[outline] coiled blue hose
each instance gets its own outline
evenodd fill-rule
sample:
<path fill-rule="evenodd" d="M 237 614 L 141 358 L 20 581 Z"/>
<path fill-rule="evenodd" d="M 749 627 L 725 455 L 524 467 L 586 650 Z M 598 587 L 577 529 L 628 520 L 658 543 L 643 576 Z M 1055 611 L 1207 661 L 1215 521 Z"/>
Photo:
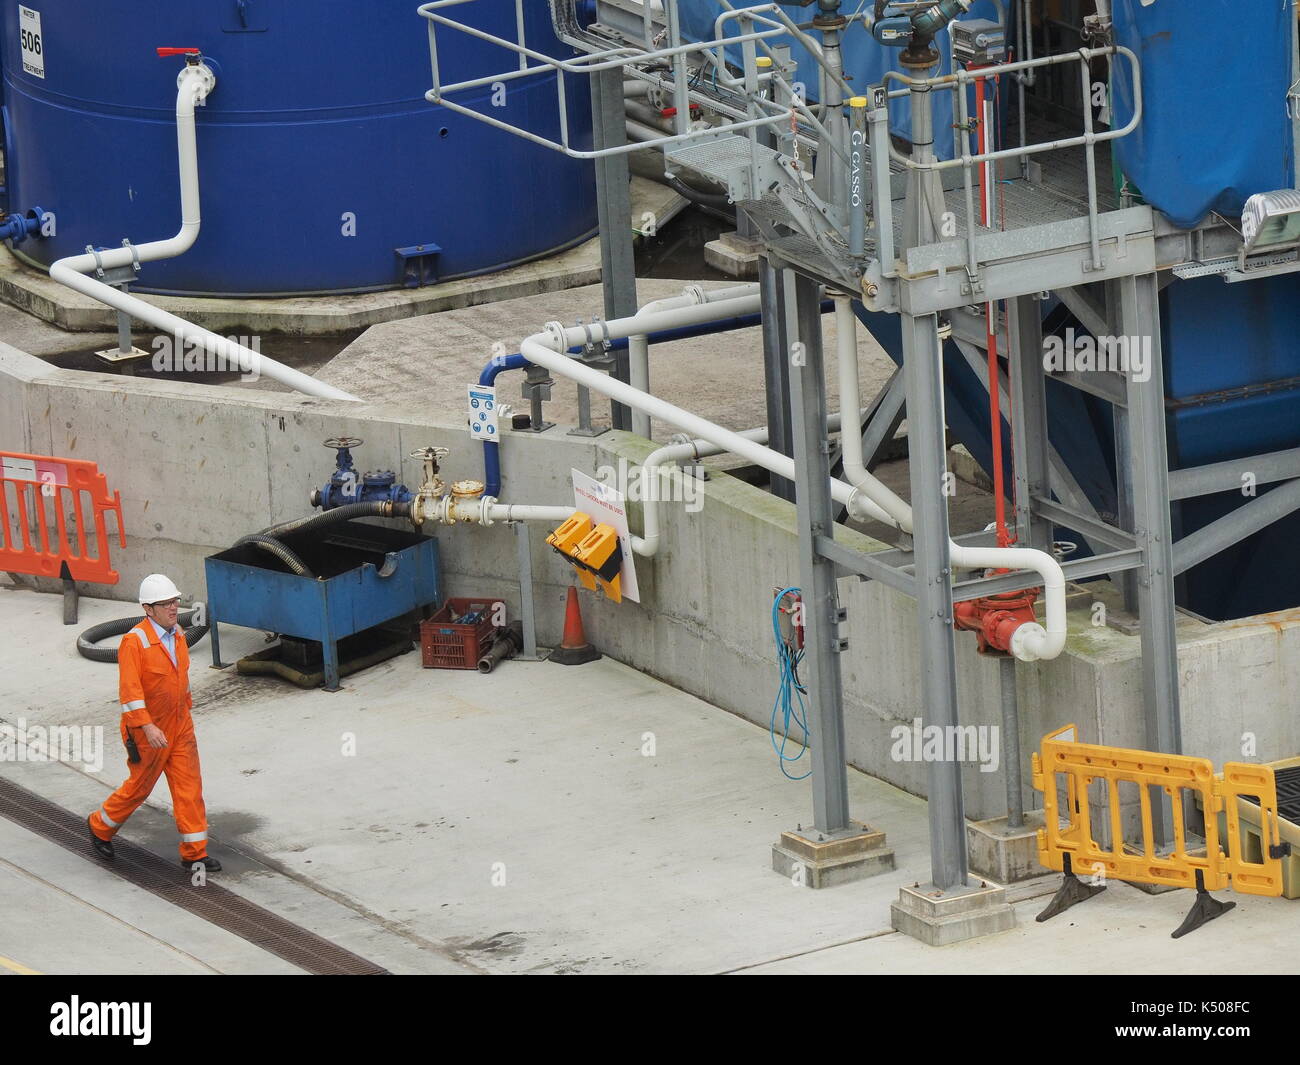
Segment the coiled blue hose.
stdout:
<path fill-rule="evenodd" d="M 804 699 L 805 690 L 798 680 L 797 669 L 803 658 L 803 651 L 790 647 L 783 638 L 780 626 L 780 604 L 789 593 L 800 594 L 798 587 L 787 587 L 778 592 L 772 606 L 772 622 L 778 663 L 779 685 L 770 720 L 769 731 L 771 742 L 778 756 L 781 771 L 790 780 L 802 780 L 811 775 L 811 769 L 799 775 L 792 775 L 786 767 L 802 758 L 808 749 L 810 736 Z M 798 754 L 790 757 L 787 753 L 791 721 L 802 730 L 803 737 Z M 779 744 L 777 722 L 778 710 L 781 716 Z"/>

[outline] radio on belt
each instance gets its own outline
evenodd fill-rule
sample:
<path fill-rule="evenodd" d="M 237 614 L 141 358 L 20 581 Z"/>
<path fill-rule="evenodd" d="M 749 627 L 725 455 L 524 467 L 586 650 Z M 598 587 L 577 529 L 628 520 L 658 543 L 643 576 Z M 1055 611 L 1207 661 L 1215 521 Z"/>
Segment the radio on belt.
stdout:
<path fill-rule="evenodd" d="M 1003 62 L 1006 57 L 1006 42 L 1003 27 L 998 23 L 984 18 L 951 22 L 950 27 L 954 59 L 959 63 L 977 66 L 988 66 Z"/>

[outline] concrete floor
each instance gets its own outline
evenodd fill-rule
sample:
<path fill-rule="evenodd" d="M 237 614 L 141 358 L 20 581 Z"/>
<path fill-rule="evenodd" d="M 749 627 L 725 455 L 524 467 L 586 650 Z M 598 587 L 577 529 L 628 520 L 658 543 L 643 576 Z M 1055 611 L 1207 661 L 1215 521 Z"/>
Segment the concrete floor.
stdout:
<path fill-rule="evenodd" d="M 925 802 L 859 773 L 851 773 L 853 812 L 887 831 L 899 865 L 894 873 L 824 891 L 797 888 L 770 870 L 770 847 L 779 832 L 809 818 L 809 786 L 782 778 L 765 731 L 610 660 L 576 668 L 509 662 L 492 675 L 422 670 L 414 653 L 346 679 L 343 692 L 329 694 L 208 669 L 206 641 L 197 647 L 191 671 L 214 855 L 223 862 L 222 885 L 396 972 L 1284 972 L 1295 968 L 1288 943 L 1300 930 L 1300 906 L 1237 895 L 1238 910 L 1179 942 L 1168 938 L 1191 899 L 1180 892 L 1150 897 L 1124 885 L 1046 925 L 1032 922 L 1042 897 L 1020 904 L 1017 929 L 971 944 L 933 950 L 889 930 L 889 906 L 900 886 L 928 878 Z M 0 897 L 15 898 L 0 926 L 0 969 L 12 972 L 285 972 L 286 963 L 105 873 L 92 856 L 65 851 L 0 818 Z M 0 631 L 25 633 L 0 647 L 8 694 L 0 718 L 11 724 L 99 724 L 114 738 L 117 717 L 115 669 L 78 658 L 72 642 L 77 629 L 121 614 L 119 603 L 83 599 L 80 627 L 62 626 L 59 599 L 0 583 Z M 73 810 L 90 810 L 118 781 L 124 766 L 111 740 L 102 772 L 50 763 L 0 762 L 0 773 Z M 171 858 L 177 841 L 161 786 L 123 831 L 129 839 Z M 222 627 L 223 651 L 232 657 L 264 647 L 261 633 Z M 1035 896 L 1054 889 L 1054 877 L 1021 890 Z M 356 755 L 341 754 L 348 733 L 356 737 Z M 651 732 L 656 753 L 641 754 Z"/>

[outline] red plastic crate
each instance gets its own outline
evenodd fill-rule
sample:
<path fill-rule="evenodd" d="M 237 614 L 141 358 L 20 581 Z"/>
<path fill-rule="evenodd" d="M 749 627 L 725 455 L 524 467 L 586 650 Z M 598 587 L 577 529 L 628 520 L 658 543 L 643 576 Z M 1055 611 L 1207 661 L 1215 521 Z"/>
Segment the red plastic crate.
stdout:
<path fill-rule="evenodd" d="M 497 599 L 449 598 L 432 616 L 420 623 L 420 637 L 423 668 L 476 669 L 480 657 L 492 642 L 494 629 L 493 620 L 499 608 L 504 613 L 504 601 Z M 482 620 L 473 624 L 457 623 L 450 620 L 477 611 L 483 612 Z"/>

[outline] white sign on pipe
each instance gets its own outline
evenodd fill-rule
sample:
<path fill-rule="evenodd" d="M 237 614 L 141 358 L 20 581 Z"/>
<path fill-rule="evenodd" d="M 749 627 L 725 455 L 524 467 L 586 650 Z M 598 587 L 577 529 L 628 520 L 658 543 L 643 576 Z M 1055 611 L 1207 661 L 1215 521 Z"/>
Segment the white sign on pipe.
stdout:
<path fill-rule="evenodd" d="M 44 79 L 45 75 L 44 48 L 40 13 L 19 4 L 19 18 L 21 57 L 24 73 Z"/>
<path fill-rule="evenodd" d="M 605 524 L 611 526 L 618 535 L 622 553 L 620 576 L 621 595 L 625 598 L 639 602 L 639 589 L 637 583 L 630 533 L 623 494 L 576 469 L 571 469 L 576 509 L 590 516 L 594 524 Z"/>

